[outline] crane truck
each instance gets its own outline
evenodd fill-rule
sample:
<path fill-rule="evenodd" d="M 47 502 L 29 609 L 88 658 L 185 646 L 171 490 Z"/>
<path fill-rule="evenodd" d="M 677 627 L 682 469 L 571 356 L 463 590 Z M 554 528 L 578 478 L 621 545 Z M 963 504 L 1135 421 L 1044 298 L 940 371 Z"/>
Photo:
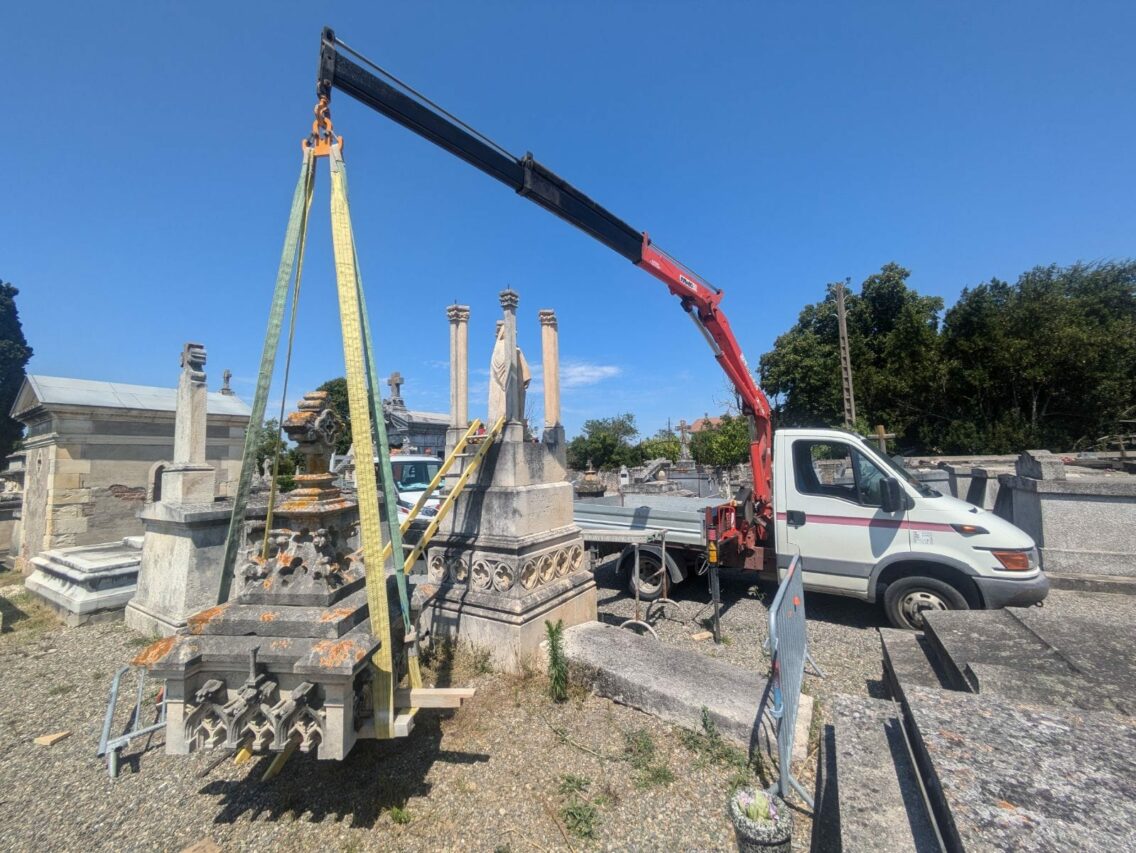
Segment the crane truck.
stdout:
<path fill-rule="evenodd" d="M 925 610 L 1025 606 L 1043 601 L 1049 584 L 1040 567 L 1036 545 L 1027 534 L 991 513 L 929 489 L 857 436 L 832 429 L 772 429 L 770 404 L 754 378 L 721 305 L 723 292 L 657 247 L 646 232 L 636 230 L 528 154 L 519 159 L 338 39 L 331 28 L 321 33 L 317 81 L 317 117 L 327 115 L 333 90 L 338 90 L 451 153 L 599 241 L 663 283 L 698 329 L 736 392 L 740 410 L 749 424 L 751 481 L 730 501 L 702 509 L 698 536 L 663 555 L 644 545 L 639 549 L 677 584 L 701 561 L 715 566 L 752 570 L 776 577 L 796 554 L 801 557 L 806 588 L 882 602 L 889 620 L 898 627 L 918 628 Z M 818 460 L 846 459 L 849 475 L 841 482 L 827 482 Z M 317 122 L 307 144 L 327 144 L 330 122 Z"/>

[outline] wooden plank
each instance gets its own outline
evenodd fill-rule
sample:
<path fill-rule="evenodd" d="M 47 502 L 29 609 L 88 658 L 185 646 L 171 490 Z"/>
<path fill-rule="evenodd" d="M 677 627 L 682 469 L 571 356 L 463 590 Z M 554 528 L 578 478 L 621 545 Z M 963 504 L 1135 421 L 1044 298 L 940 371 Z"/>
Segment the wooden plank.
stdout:
<path fill-rule="evenodd" d="M 261 782 L 267 782 L 274 778 L 283 768 L 286 763 L 299 746 L 299 738 L 293 737 L 288 743 L 283 751 L 276 756 L 261 778 Z"/>
<path fill-rule="evenodd" d="M 71 731 L 62 731 L 40 736 L 34 739 L 34 743 L 41 746 L 51 746 L 71 736 Z"/>
<path fill-rule="evenodd" d="M 397 708 L 457 708 L 461 706 L 462 702 L 473 697 L 476 693 L 476 688 L 403 688 L 395 691 L 395 704 Z"/>

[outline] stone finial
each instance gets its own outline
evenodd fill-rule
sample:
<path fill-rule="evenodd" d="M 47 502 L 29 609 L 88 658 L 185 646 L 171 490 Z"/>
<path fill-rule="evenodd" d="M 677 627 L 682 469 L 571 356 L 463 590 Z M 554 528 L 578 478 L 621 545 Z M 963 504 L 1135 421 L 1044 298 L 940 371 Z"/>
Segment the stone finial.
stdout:
<path fill-rule="evenodd" d="M 501 291 L 499 295 L 500 303 L 501 307 L 507 312 L 516 310 L 519 303 L 519 294 L 510 288 Z"/>
<path fill-rule="evenodd" d="M 289 438 L 297 444 L 297 449 L 305 458 L 305 474 L 327 474 L 331 450 L 345 427 L 330 403 L 330 395 L 325 391 L 311 391 L 298 403 L 298 410 L 289 414 L 285 420 L 283 427 Z"/>
<path fill-rule="evenodd" d="M 233 397 L 234 393 L 230 386 L 230 382 L 232 377 L 232 371 L 228 369 L 224 369 L 222 376 L 223 382 L 220 394 Z"/>
<path fill-rule="evenodd" d="M 188 373 L 191 381 L 201 383 L 205 381 L 204 367 L 206 363 L 206 350 L 204 345 L 190 342 L 184 345 L 180 360 L 180 367 Z"/>
<path fill-rule="evenodd" d="M 467 322 L 470 317 L 470 308 L 466 305 L 453 304 L 447 307 L 447 316 L 450 321 L 456 323 Z"/>
<path fill-rule="evenodd" d="M 557 318 L 554 310 L 550 309 L 541 309 L 539 312 L 539 318 L 541 326 L 549 326 L 555 328 L 557 327 Z"/>

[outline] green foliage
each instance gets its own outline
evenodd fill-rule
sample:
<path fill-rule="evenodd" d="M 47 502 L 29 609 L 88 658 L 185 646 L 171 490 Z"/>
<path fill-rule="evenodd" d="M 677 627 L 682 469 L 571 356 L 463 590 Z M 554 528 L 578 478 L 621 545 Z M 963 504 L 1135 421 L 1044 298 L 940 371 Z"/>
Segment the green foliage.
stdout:
<path fill-rule="evenodd" d="M 767 793 L 763 791 L 755 791 L 754 798 L 745 808 L 744 813 L 749 820 L 756 822 L 768 822 L 772 820 L 771 802 Z"/>
<path fill-rule="evenodd" d="M 388 810 L 393 823 L 402 825 L 410 823 L 413 819 L 412 816 L 406 808 L 398 806 L 393 806 Z"/>
<path fill-rule="evenodd" d="M 634 466 L 641 461 L 636 444 L 631 444 L 637 435 L 634 415 L 626 413 L 609 418 L 587 420 L 583 426 L 583 433 L 570 441 L 566 450 L 569 467 L 579 470 L 587 468 L 589 462 L 598 469 L 615 469 L 623 465 Z"/>
<path fill-rule="evenodd" d="M 655 436 L 644 440 L 638 445 L 639 455 L 643 461 L 662 458 L 666 458 L 672 462 L 677 462 L 681 451 L 681 445 L 678 436 L 668 429 L 664 428 L 658 431 Z"/>
<path fill-rule="evenodd" d="M 624 756 L 635 769 L 643 769 L 650 765 L 654 758 L 656 749 L 652 736 L 646 729 L 638 729 L 624 734 L 625 741 Z"/>
<path fill-rule="evenodd" d="M 559 620 L 554 624 L 547 620 L 545 622 L 548 645 L 549 663 L 549 695 L 556 702 L 566 701 L 568 697 L 568 670 L 567 661 L 563 648 L 563 620 Z"/>
<path fill-rule="evenodd" d="M 595 806 L 585 801 L 574 799 L 561 809 L 561 817 L 568 831 L 580 838 L 591 839 L 595 838 L 599 814 Z"/>
<path fill-rule="evenodd" d="M 24 336 L 15 300 L 19 292 L 13 285 L 0 280 L 0 461 L 15 449 L 22 437 L 23 427 L 19 422 L 8 416 L 25 375 L 25 368 L 33 353 Z"/>
<path fill-rule="evenodd" d="M 906 284 L 910 272 L 892 263 L 864 281 L 859 294 L 845 294 L 859 432 L 881 423 L 897 435 L 900 449 L 941 453 L 1014 452 L 1030 447 L 1069 449 L 1091 445 L 1102 436 L 1117 431 L 1117 421 L 1136 404 L 1136 261 L 1034 268 L 1011 284 L 995 279 L 964 291 L 956 304 L 939 319 L 943 306 L 941 298 L 922 296 Z M 779 426 L 843 425 L 835 294 L 831 288 L 824 301 L 804 307 L 795 326 L 776 340 L 773 350 L 761 356 L 762 387 L 775 399 Z"/>
<path fill-rule="evenodd" d="M 704 428 L 691 436 L 690 445 L 691 455 L 697 463 L 717 467 L 728 467 L 748 462 L 751 439 L 748 420 L 744 417 L 724 414 L 719 425 Z"/>
<path fill-rule="evenodd" d="M 336 454 L 346 454 L 352 445 L 352 436 L 350 414 L 346 378 L 340 377 L 324 382 L 316 390 L 329 392 L 329 403 L 331 407 L 341 418 L 344 425 L 344 430 L 337 440 L 335 450 Z"/>
<path fill-rule="evenodd" d="M 641 790 L 653 787 L 659 787 L 671 784 L 675 779 L 674 773 L 664 764 L 654 764 L 644 768 L 637 773 L 635 779 L 635 786 Z"/>
<path fill-rule="evenodd" d="M 582 792 L 587 790 L 591 783 L 587 778 L 572 774 L 567 774 L 562 776 L 558 788 L 558 793 L 566 795 Z"/>

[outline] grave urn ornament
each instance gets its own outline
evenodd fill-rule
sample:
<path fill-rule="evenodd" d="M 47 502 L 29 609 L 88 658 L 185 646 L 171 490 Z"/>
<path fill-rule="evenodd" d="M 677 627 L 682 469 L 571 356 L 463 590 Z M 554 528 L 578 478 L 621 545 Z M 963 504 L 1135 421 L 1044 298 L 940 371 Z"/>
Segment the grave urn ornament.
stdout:
<path fill-rule="evenodd" d="M 738 848 L 741 853 L 772 853 L 790 853 L 791 847 L 792 815 L 786 803 L 778 797 L 762 790 L 740 789 L 730 797 L 728 810 L 730 819 L 734 827 Z"/>

